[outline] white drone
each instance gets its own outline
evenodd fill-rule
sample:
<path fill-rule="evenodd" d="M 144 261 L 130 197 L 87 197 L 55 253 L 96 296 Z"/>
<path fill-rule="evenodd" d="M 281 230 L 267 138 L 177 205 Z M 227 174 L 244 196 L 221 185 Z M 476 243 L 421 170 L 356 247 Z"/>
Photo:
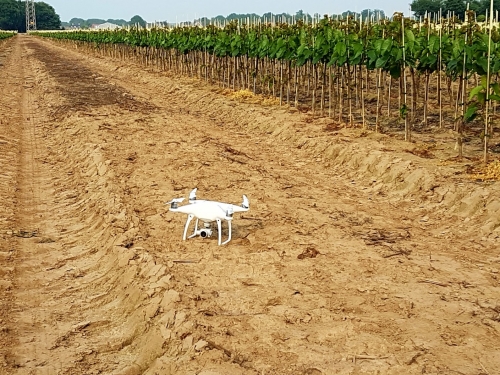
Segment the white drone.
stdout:
<path fill-rule="evenodd" d="M 231 223 L 234 212 L 245 212 L 249 210 L 249 201 L 245 194 L 241 206 L 214 201 L 204 200 L 196 200 L 197 187 L 191 191 L 189 197 L 189 204 L 179 207 L 178 203 L 184 202 L 184 198 L 177 198 L 165 203 L 170 205 L 170 211 L 188 214 L 187 220 L 184 229 L 183 240 L 186 240 L 187 233 L 191 220 L 196 217 L 194 233 L 187 238 L 198 236 L 204 238 L 212 237 L 211 222 L 217 222 L 218 230 L 218 246 L 227 244 L 231 239 L 231 234 L 232 230 Z M 222 243 L 222 235 L 221 224 L 222 220 L 226 220 L 228 224 L 228 239 Z M 204 221 L 204 228 L 198 229 L 199 220 Z"/>

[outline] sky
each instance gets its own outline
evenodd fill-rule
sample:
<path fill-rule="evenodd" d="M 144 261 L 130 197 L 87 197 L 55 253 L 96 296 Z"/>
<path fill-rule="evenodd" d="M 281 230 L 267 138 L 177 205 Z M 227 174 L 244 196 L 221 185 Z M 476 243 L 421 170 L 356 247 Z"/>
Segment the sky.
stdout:
<path fill-rule="evenodd" d="M 211 18 L 220 15 L 226 16 L 232 13 L 255 13 L 260 15 L 267 12 L 278 13 L 288 13 L 293 14 L 302 9 L 305 13 L 334 14 L 342 13 L 347 10 L 356 11 L 375 8 L 384 10 L 387 15 L 392 15 L 394 11 L 402 11 L 408 14 L 410 0 L 405 1 L 397 0 L 352 0 L 348 1 L 322 0 L 248 0 L 244 1 L 232 0 L 177 0 L 173 1 L 157 0 L 52 0 L 42 0 L 54 7 L 61 20 L 66 22 L 75 17 L 86 19 L 92 18 L 107 19 L 122 19 L 129 20 L 135 15 L 139 15 L 148 22 L 159 21 L 177 22 L 192 20 L 196 18 L 205 17 Z"/>

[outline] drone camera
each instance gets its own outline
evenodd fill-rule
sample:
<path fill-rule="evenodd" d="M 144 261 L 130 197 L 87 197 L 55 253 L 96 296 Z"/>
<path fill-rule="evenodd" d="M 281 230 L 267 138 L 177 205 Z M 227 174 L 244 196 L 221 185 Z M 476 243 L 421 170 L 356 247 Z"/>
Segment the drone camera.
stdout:
<path fill-rule="evenodd" d="M 204 238 L 208 238 L 212 236 L 212 230 L 210 229 L 208 229 L 204 228 L 206 229 L 201 229 L 199 232 L 200 237 Z"/>
<path fill-rule="evenodd" d="M 197 231 L 197 235 L 198 235 L 203 238 L 208 238 L 212 236 L 211 224 L 209 223 L 204 223 L 204 228 L 201 229 Z"/>

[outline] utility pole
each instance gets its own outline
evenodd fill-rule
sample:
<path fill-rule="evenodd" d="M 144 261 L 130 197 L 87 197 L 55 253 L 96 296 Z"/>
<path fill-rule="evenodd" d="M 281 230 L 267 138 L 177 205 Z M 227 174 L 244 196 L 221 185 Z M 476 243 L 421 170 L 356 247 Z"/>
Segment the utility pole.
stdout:
<path fill-rule="evenodd" d="M 36 26 L 36 22 L 35 5 L 34 0 L 26 0 L 26 32 L 28 33 L 37 29 Z"/>

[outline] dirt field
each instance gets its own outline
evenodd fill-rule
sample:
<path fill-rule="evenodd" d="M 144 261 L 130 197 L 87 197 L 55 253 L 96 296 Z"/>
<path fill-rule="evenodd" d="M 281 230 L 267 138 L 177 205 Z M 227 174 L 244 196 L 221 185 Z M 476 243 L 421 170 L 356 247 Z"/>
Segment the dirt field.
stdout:
<path fill-rule="evenodd" d="M 112 374 L 116 375 L 193 374 L 499 374 L 500 362 L 500 183 L 480 183 L 467 178 L 468 165 L 435 158 L 422 158 L 408 152 L 409 145 L 387 136 L 337 128 L 327 119 L 311 120 L 309 115 L 274 106 L 265 106 L 238 102 L 199 82 L 147 71 L 133 65 L 82 54 L 33 37 L 19 35 L 0 51 L 0 374 Z M 169 213 L 164 201 L 185 196 L 198 186 L 198 197 L 240 203 L 242 193 L 250 198 L 250 212 L 235 215 L 233 242 L 218 248 L 216 239 L 181 241 L 185 216 Z M 442 155 L 453 153 L 450 144 L 440 148 Z"/>

